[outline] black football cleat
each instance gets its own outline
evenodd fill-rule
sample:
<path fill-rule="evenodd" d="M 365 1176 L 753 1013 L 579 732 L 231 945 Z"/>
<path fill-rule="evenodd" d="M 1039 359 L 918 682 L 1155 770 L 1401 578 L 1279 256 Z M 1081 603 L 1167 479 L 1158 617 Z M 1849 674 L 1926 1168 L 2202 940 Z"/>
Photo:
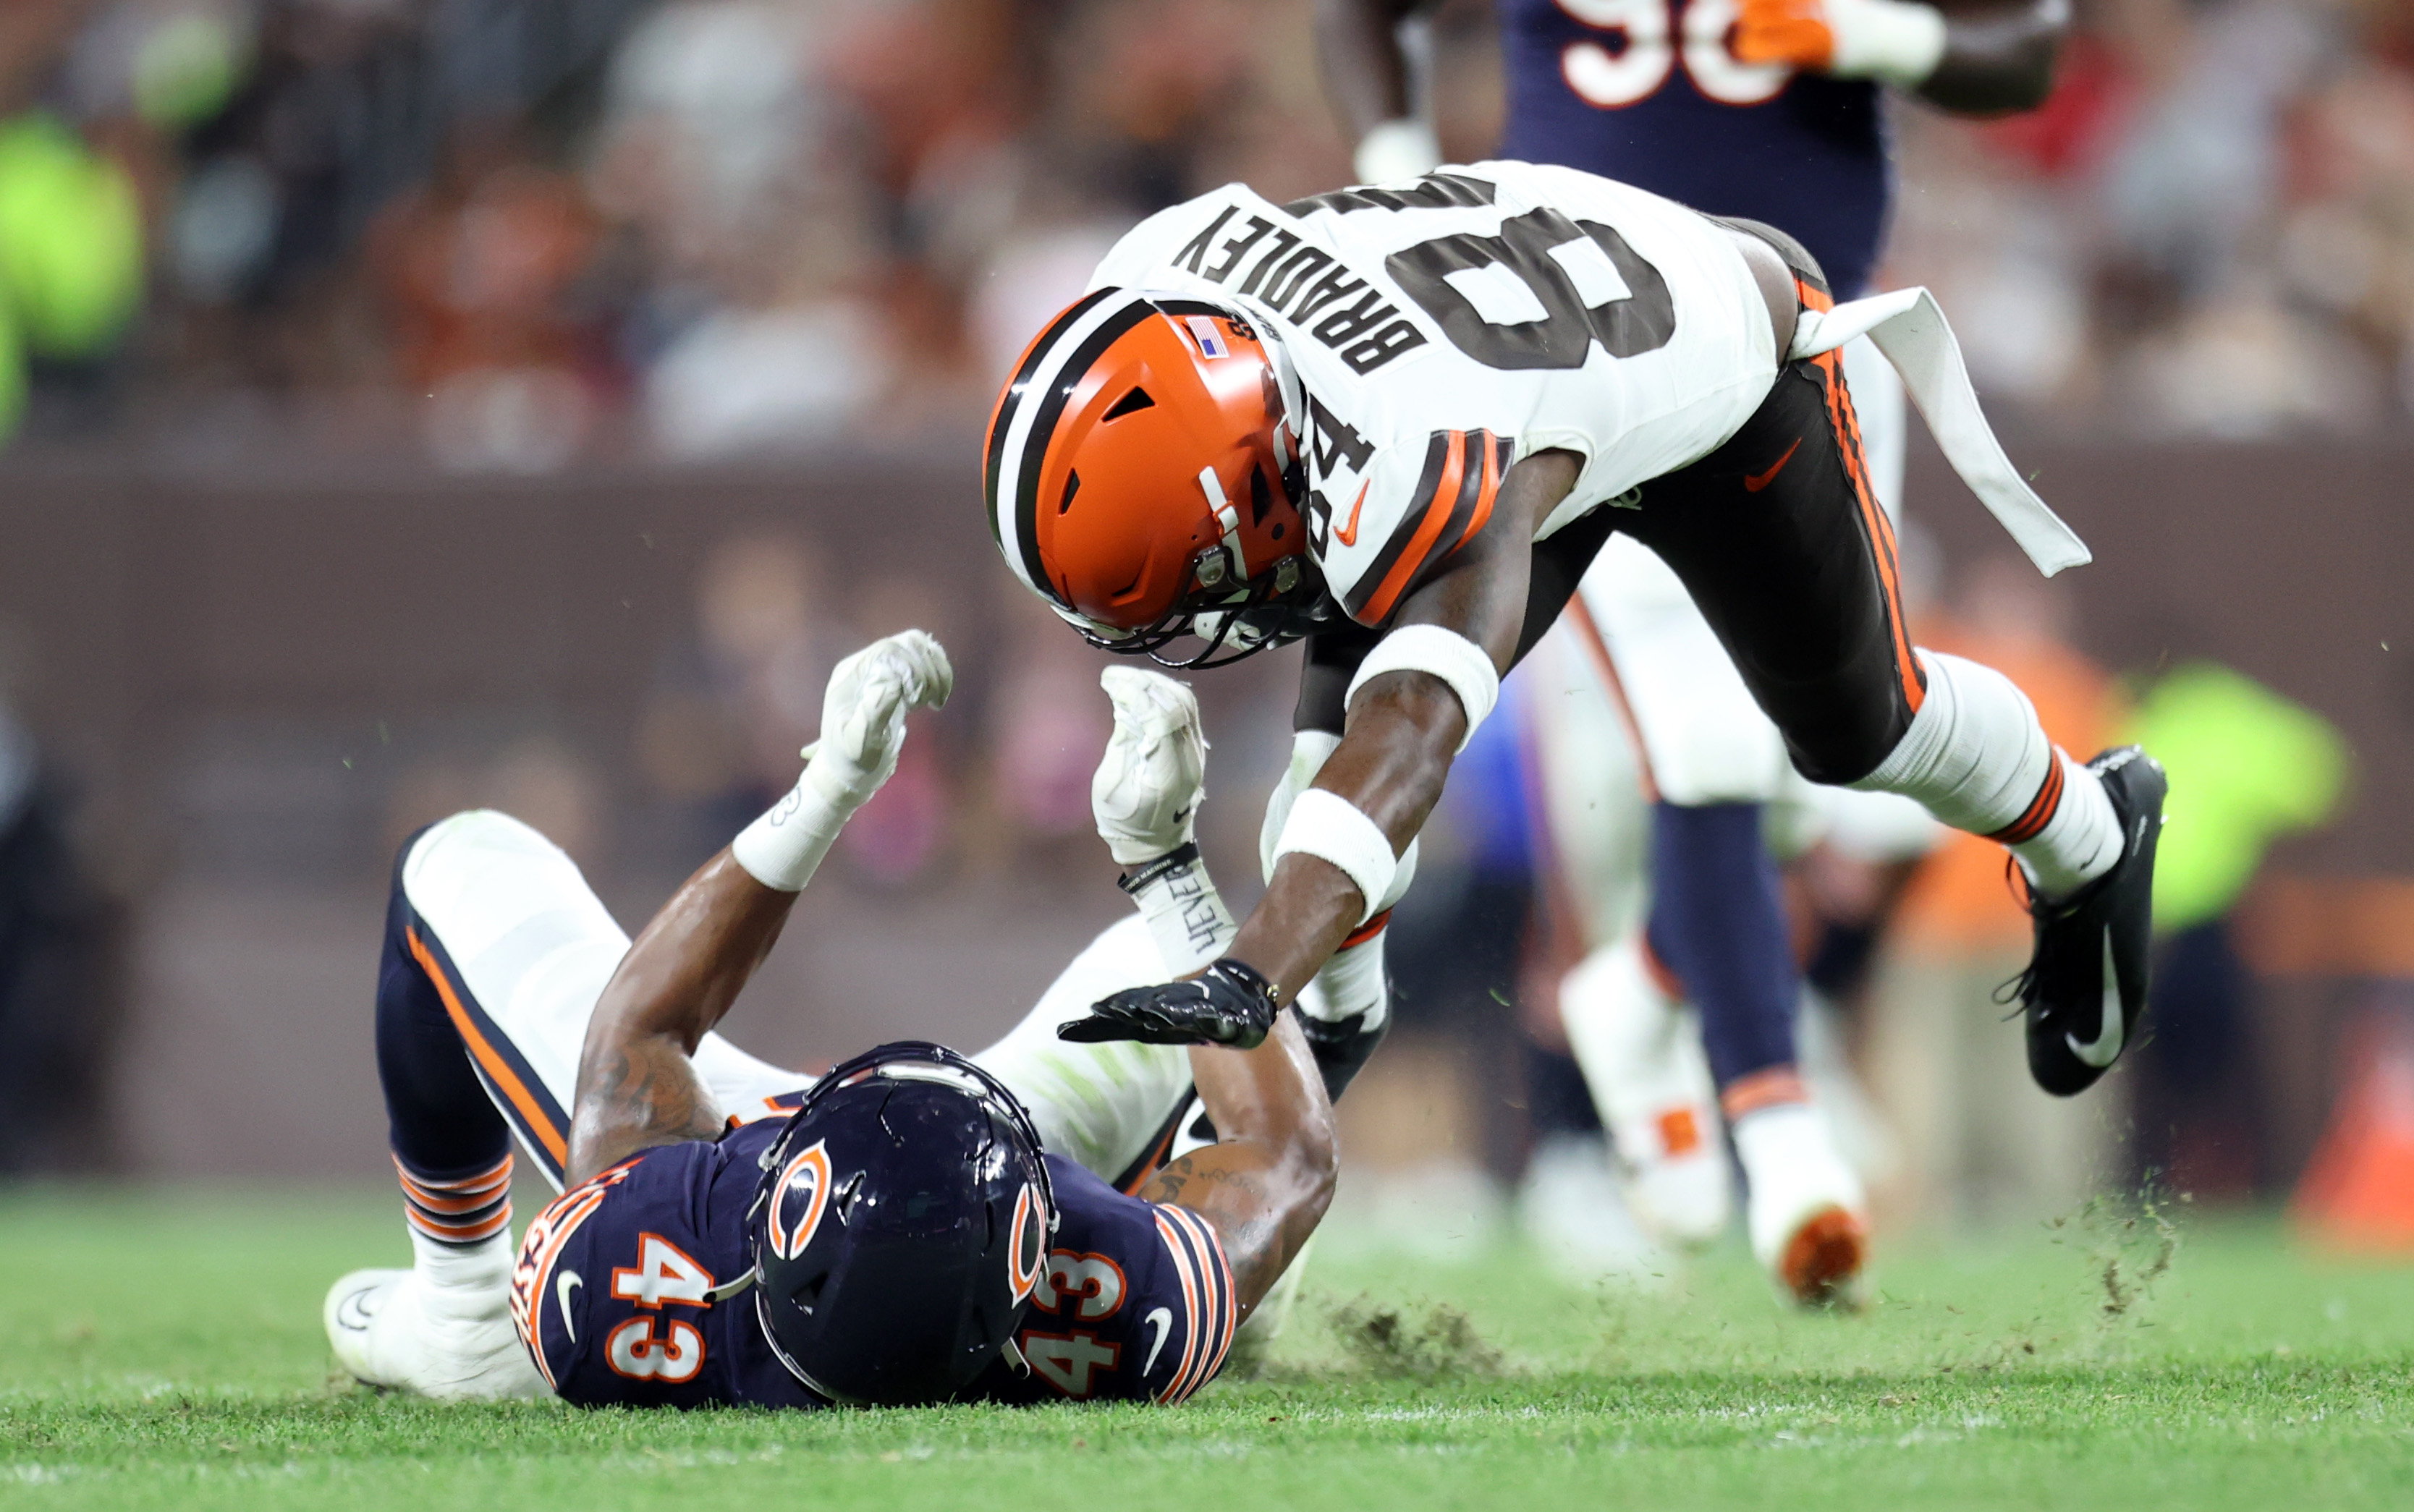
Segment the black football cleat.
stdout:
<path fill-rule="evenodd" d="M 2163 766 L 2134 745 L 2106 750 L 2086 764 L 2101 779 L 2123 831 L 2123 852 L 2112 869 L 2061 902 L 2032 898 L 2035 943 L 2030 967 L 2014 984 L 2024 1014 L 2029 1065 L 2036 1084 L 2054 1096 L 2074 1096 L 2098 1080 L 2131 1043 L 2146 1005 L 2150 971 L 2152 881 L 2168 783 Z"/>
<path fill-rule="evenodd" d="M 1387 1034 L 1392 1016 L 1387 1014 L 1373 1030 L 1364 1029 L 1364 1012 L 1335 1021 L 1319 1020 L 1303 1012 L 1294 1013 L 1323 1079 L 1330 1100 L 1335 1103 Z"/>

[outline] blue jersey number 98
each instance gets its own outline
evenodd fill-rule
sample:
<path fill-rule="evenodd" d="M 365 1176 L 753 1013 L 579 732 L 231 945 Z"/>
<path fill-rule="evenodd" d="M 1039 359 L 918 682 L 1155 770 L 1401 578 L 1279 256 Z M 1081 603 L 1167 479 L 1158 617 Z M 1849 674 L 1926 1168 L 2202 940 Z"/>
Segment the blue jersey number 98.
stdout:
<path fill-rule="evenodd" d="M 1782 66 L 1745 65 L 1733 56 L 1728 39 L 1737 18 L 1736 0 L 1556 0 L 1562 10 L 1602 37 L 1568 43 L 1560 54 L 1561 74 L 1570 90 L 1595 108 L 1617 109 L 1636 104 L 1657 92 L 1679 61 L 1698 90 L 1708 98 L 1736 106 L 1755 105 L 1772 98 L 1785 87 L 1793 71 Z M 1675 18 L 1681 7 L 1681 26 Z"/>

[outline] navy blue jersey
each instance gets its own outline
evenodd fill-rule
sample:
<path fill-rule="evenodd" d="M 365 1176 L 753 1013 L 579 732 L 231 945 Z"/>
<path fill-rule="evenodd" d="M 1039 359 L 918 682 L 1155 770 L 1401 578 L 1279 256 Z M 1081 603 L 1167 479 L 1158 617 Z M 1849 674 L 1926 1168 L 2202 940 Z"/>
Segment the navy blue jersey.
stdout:
<path fill-rule="evenodd" d="M 530 1223 L 513 1279 L 513 1317 L 541 1372 L 559 1396 L 574 1404 L 692 1407 L 736 1403 L 804 1408 L 827 1405 L 782 1366 L 762 1332 L 751 1290 L 714 1296 L 748 1270 L 746 1216 L 761 1175 L 757 1158 L 779 1135 L 784 1120 L 766 1118 L 714 1140 L 651 1149 L 560 1196 Z M 1001 1360 L 966 1395 L 1014 1403 L 1063 1399 L 1182 1401 L 1221 1367 L 1238 1318 L 1229 1271 L 1212 1231 L 1194 1213 L 1122 1195 L 1073 1163 L 1048 1155 L 1060 1217 L 1044 1272 L 1018 1341 L 1028 1374 Z"/>
<path fill-rule="evenodd" d="M 1499 0 L 1508 101 L 1501 157 L 1572 167 L 1642 187 L 1705 212 L 1764 221 L 1799 239 L 1821 264 L 1838 299 L 1855 297 L 1868 287 L 1883 240 L 1892 194 L 1889 152 L 1878 85 L 1736 62 L 1725 40 L 1736 17 L 1735 0 Z"/>

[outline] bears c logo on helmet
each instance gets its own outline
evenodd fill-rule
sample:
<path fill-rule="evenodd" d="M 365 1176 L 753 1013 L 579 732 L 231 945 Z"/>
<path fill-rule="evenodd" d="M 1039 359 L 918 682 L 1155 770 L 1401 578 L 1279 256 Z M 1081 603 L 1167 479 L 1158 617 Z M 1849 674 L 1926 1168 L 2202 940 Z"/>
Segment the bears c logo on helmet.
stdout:
<path fill-rule="evenodd" d="M 1007 1253 L 1008 1279 L 1013 1300 L 1018 1306 L 1031 1296 L 1041 1277 L 1048 1218 L 1033 1187 L 1025 1183 L 1017 1198 L 1011 1239 Z"/>
<path fill-rule="evenodd" d="M 832 1172 L 825 1142 L 817 1141 L 788 1163 L 778 1178 L 771 1210 L 767 1216 L 767 1237 L 773 1252 L 782 1259 L 794 1260 L 802 1253 L 814 1236 L 827 1205 Z"/>

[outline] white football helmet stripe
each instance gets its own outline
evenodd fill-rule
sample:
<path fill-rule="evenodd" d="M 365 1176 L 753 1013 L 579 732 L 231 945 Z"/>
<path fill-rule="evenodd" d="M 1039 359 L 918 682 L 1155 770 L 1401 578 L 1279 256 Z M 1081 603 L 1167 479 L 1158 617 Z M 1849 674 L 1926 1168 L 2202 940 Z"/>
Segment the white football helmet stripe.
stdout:
<path fill-rule="evenodd" d="M 1065 378 L 1069 360 L 1094 333 L 1135 305 L 1148 303 L 1140 292 L 1123 289 L 1097 303 L 1060 333 L 1023 385 L 1002 448 L 991 506 L 1006 561 L 1027 588 L 1053 600 L 1052 589 L 1032 580 L 1025 565 L 1018 509 L 1019 486 L 1028 447 L 1034 444 L 1035 419 L 1045 407 L 1045 398 Z M 1039 437 L 1036 444 L 1045 447 L 1047 437 Z"/>

